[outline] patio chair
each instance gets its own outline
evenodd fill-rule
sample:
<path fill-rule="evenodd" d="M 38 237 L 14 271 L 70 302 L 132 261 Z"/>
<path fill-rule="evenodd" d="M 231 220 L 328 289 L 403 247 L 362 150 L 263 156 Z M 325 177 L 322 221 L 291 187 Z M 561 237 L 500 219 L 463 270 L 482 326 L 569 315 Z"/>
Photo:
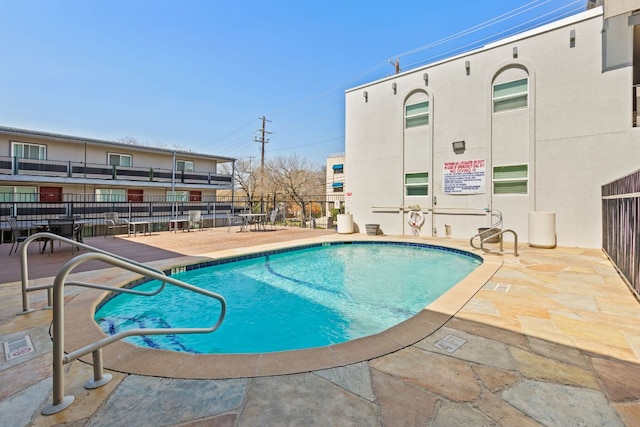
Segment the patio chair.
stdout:
<path fill-rule="evenodd" d="M 124 219 L 120 219 L 118 212 L 106 212 L 103 213 L 106 226 L 105 239 L 110 231 L 114 239 L 115 239 L 118 230 L 122 229 L 124 231 L 129 232 L 129 225 L 128 220 Z"/>
<path fill-rule="evenodd" d="M 189 222 L 188 227 L 189 231 L 197 225 L 197 227 L 201 230 L 203 229 L 202 225 L 203 223 L 202 219 L 201 212 L 200 210 L 190 210 L 189 212 L 188 210 L 189 216 Z"/>
<path fill-rule="evenodd" d="M 7 220 L 10 226 L 12 234 L 12 244 L 9 255 L 12 255 L 12 251 L 16 253 L 19 247 L 20 243 L 24 242 L 28 236 L 22 235 L 22 231 L 26 228 L 20 228 L 15 217 L 9 217 Z M 15 251 L 14 249 L 15 246 Z"/>
<path fill-rule="evenodd" d="M 278 211 L 277 209 L 273 209 L 270 213 L 269 218 L 269 224 L 274 231 L 276 228 L 276 222 L 278 215 Z"/>
<path fill-rule="evenodd" d="M 242 217 L 236 215 L 232 215 L 232 213 L 231 212 L 227 212 L 227 220 L 228 234 L 230 231 L 231 226 L 236 225 L 240 225 L 238 226 L 244 227 L 245 223 Z"/>
<path fill-rule="evenodd" d="M 76 240 L 77 233 L 76 228 L 73 220 L 59 219 L 49 219 L 49 226 L 48 230 L 49 232 L 72 240 Z M 42 249 L 42 254 L 46 250 L 46 246 L 50 241 L 50 246 L 49 251 L 50 255 L 53 251 L 53 241 L 50 239 L 46 239 L 44 245 Z M 72 253 L 75 249 L 80 250 L 74 244 L 71 247 Z M 61 243 L 59 241 L 59 246 Z"/>
<path fill-rule="evenodd" d="M 78 223 L 74 222 L 74 240 L 75 240 L 80 243 L 83 243 L 83 236 L 84 224 L 82 223 Z"/>

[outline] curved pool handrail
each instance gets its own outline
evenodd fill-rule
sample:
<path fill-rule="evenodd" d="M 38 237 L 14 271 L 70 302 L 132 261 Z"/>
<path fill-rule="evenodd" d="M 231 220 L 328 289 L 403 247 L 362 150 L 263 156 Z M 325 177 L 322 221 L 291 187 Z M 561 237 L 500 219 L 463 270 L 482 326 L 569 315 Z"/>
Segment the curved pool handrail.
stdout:
<path fill-rule="evenodd" d="M 161 270 L 121 256 L 59 235 L 48 232 L 39 232 L 26 238 L 19 248 L 20 254 L 21 283 L 22 305 L 22 311 L 18 314 L 25 314 L 34 310 L 29 307 L 29 300 L 28 293 L 33 291 L 42 290 L 47 290 L 48 294 L 48 306 L 52 306 L 52 297 L 51 292 L 53 285 L 47 285 L 28 287 L 28 257 L 27 248 L 33 241 L 45 238 L 71 244 L 76 247 L 86 249 L 92 252 L 108 255 L 118 259 L 144 268 L 161 274 L 166 277 L 166 274 Z M 165 285 L 164 280 L 162 285 L 157 291 L 150 291 L 150 296 L 161 292 Z"/>
<path fill-rule="evenodd" d="M 84 385 L 87 389 L 99 387 L 109 382 L 112 377 L 108 374 L 103 376 L 101 349 L 105 346 L 129 336 L 144 335 L 209 333 L 214 331 L 221 325 L 226 313 L 226 302 L 221 295 L 198 287 L 154 271 L 139 265 L 133 264 L 108 254 L 94 252 L 79 255 L 67 262 L 56 275 L 53 286 L 53 400 L 42 411 L 42 415 L 51 415 L 66 409 L 74 400 L 74 396 L 64 396 L 64 374 L 63 365 L 89 353 L 93 353 L 94 378 Z M 201 294 L 217 300 L 221 306 L 221 311 L 217 321 L 213 326 L 206 328 L 159 328 L 149 329 L 139 328 L 122 331 L 118 333 L 101 339 L 84 347 L 64 355 L 64 288 L 66 284 L 120 292 L 132 293 L 130 289 L 74 281 L 66 282 L 66 278 L 74 268 L 83 263 L 92 260 L 97 260 Z"/>

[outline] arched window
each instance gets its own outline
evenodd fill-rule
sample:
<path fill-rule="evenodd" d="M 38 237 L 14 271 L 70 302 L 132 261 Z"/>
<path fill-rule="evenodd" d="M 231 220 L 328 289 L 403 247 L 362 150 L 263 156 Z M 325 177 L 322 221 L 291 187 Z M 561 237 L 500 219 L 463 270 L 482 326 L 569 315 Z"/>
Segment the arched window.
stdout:
<path fill-rule="evenodd" d="M 497 113 L 512 110 L 528 108 L 529 96 L 529 79 L 526 70 L 519 67 L 512 67 L 504 70 L 496 76 L 493 85 L 493 113 Z"/>
<path fill-rule="evenodd" d="M 430 121 L 430 104 L 426 93 L 421 92 L 410 95 L 405 104 L 405 128 L 410 128 L 429 125 Z"/>

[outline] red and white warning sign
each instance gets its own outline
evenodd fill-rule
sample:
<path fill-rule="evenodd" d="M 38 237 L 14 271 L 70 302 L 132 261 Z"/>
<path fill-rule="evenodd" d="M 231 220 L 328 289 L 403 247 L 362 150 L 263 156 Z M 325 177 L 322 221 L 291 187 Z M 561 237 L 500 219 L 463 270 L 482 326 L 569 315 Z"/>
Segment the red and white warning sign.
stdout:
<path fill-rule="evenodd" d="M 353 195 L 352 192 L 346 192 L 345 195 L 345 202 L 352 202 Z"/>

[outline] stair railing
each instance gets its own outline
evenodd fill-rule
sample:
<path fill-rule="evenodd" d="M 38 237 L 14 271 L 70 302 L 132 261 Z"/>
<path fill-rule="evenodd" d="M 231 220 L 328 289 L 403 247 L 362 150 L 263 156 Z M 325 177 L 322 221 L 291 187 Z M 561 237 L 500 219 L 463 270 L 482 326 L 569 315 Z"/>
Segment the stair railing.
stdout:
<path fill-rule="evenodd" d="M 93 378 L 85 384 L 85 388 L 92 389 L 100 387 L 108 383 L 112 376 L 108 374 L 103 374 L 102 367 L 102 348 L 112 343 L 130 336 L 208 333 L 215 331 L 221 324 L 226 313 L 226 303 L 223 297 L 216 293 L 197 287 L 150 269 L 137 263 L 107 254 L 94 252 L 81 254 L 73 258 L 64 265 L 55 277 L 53 289 L 53 401 L 42 409 L 42 415 L 51 415 L 66 409 L 76 399 L 71 395 L 64 395 L 64 371 L 63 366 L 89 353 L 93 354 Z M 125 330 L 104 338 L 65 355 L 64 350 L 64 290 L 65 284 L 115 292 L 144 294 L 135 290 L 77 281 L 67 281 L 67 277 L 74 268 L 85 262 L 93 260 L 101 261 L 129 271 L 201 294 L 217 300 L 221 307 L 219 316 L 215 324 L 210 327 L 200 328 L 140 328 Z"/>

